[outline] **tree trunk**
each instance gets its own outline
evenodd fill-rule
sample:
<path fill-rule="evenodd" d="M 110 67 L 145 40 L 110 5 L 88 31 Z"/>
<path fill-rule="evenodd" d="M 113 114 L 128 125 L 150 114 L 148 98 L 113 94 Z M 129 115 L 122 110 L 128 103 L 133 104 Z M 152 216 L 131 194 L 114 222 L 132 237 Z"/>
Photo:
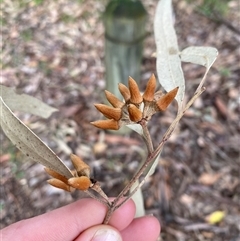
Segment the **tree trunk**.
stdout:
<path fill-rule="evenodd" d="M 146 35 L 145 25 L 147 18 L 147 13 L 140 1 L 124 0 L 112 0 L 107 6 L 103 16 L 105 28 L 105 54 L 106 76 L 106 89 L 114 94 L 121 99 L 123 99 L 118 90 L 118 83 L 123 83 L 127 85 L 129 75 L 138 82 L 140 79 L 140 73 L 142 56 L 143 42 Z"/>

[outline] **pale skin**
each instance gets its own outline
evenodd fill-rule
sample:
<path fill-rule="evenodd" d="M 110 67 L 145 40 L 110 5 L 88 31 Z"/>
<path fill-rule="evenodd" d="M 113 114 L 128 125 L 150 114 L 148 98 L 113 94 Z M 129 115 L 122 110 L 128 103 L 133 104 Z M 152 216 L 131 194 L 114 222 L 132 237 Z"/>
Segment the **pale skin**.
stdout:
<path fill-rule="evenodd" d="M 14 241 L 76 241 L 138 241 L 156 241 L 160 232 L 160 225 L 157 219 L 152 216 L 146 216 L 139 218 L 134 218 L 135 212 L 135 205 L 131 199 L 129 201 L 114 212 L 108 225 L 102 225 L 106 212 L 106 207 L 102 204 L 93 199 L 85 198 L 63 207 L 36 217 L 20 221 L 9 226 L 1 230 L 1 240 L 5 241 L 9 240 Z M 105 236 L 107 232 L 107 237 Z"/>

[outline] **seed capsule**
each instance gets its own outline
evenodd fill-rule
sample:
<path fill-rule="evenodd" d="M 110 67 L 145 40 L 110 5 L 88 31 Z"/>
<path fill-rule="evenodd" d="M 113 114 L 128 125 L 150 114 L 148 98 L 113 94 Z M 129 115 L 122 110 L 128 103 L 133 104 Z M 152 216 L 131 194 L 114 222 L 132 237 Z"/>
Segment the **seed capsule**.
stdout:
<path fill-rule="evenodd" d="M 179 87 L 176 87 L 176 88 L 172 90 L 163 96 L 159 98 L 161 99 L 157 100 L 157 105 L 159 110 L 161 111 L 165 111 L 170 103 L 172 102 L 176 95 L 178 91 Z"/>
<path fill-rule="evenodd" d="M 95 104 L 95 106 L 105 117 L 109 119 L 113 119 L 117 121 L 120 120 L 121 116 L 122 115 L 121 110 L 120 108 L 116 108 L 112 107 L 102 104 Z"/>
<path fill-rule="evenodd" d="M 112 106 L 116 108 L 122 108 L 124 105 L 124 103 L 118 99 L 115 95 L 110 92 L 106 90 L 105 91 L 105 95 L 107 99 Z"/>
<path fill-rule="evenodd" d="M 138 109 L 135 105 L 131 104 L 129 104 L 128 107 L 129 117 L 131 121 L 136 122 L 140 121 L 142 118 L 142 114 L 141 110 Z"/>
<path fill-rule="evenodd" d="M 130 100 L 131 103 L 136 104 L 140 104 L 143 100 L 143 99 L 140 93 L 138 86 L 136 82 L 133 78 L 129 77 L 129 82 L 128 80 L 130 95 L 131 95 Z"/>
<path fill-rule="evenodd" d="M 64 176 L 60 174 L 57 172 L 56 172 L 53 170 L 49 168 L 45 167 L 44 169 L 48 174 L 56 179 L 58 179 L 67 184 L 68 183 L 68 179 Z"/>
<path fill-rule="evenodd" d="M 111 119 L 107 120 L 100 120 L 92 122 L 90 123 L 96 127 L 103 129 L 118 130 L 120 127 L 118 123 L 118 121 Z"/>
<path fill-rule="evenodd" d="M 130 97 L 131 97 L 129 89 L 123 84 L 121 83 L 119 83 L 118 86 L 120 92 L 126 102 L 129 101 Z"/>
<path fill-rule="evenodd" d="M 54 179 L 50 179 L 46 181 L 51 185 L 55 187 L 69 192 L 72 191 L 70 186 L 67 184 L 58 179 L 52 178 Z"/>
<path fill-rule="evenodd" d="M 155 77 L 153 73 L 147 83 L 146 89 L 143 95 L 143 100 L 146 101 L 150 102 L 153 101 L 154 97 L 155 90 L 156 86 L 156 79 Z"/>
<path fill-rule="evenodd" d="M 84 176 L 79 176 L 81 177 L 75 177 L 68 179 L 68 184 L 72 187 L 80 190 L 85 191 L 90 187 L 92 183 L 90 179 L 88 177 Z"/>
<path fill-rule="evenodd" d="M 70 157 L 71 160 L 75 169 L 76 169 L 78 176 L 85 176 L 89 177 L 90 175 L 90 167 L 79 157 L 73 154 L 71 154 Z"/>

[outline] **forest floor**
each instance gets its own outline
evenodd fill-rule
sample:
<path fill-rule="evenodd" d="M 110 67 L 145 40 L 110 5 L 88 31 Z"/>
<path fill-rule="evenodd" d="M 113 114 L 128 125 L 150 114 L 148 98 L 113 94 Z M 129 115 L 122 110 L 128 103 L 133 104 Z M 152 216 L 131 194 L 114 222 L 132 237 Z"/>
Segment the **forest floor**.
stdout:
<path fill-rule="evenodd" d="M 59 110 L 46 120 L 28 114 L 18 113 L 19 117 L 63 160 L 69 163 L 69 154 L 74 153 L 82 157 L 93 169 L 95 179 L 99 181 L 108 195 L 116 196 L 132 175 L 146 155 L 143 141 L 135 132 L 124 135 L 100 131 L 88 122 L 102 118 L 94 107 L 94 103 L 104 103 L 103 92 L 105 88 L 104 45 L 104 28 L 101 17 L 106 5 L 106 1 L 85 0 L 81 1 L 58 0 L 28 1 L 22 0 L 14 1 L 6 0 L 2 3 L 3 17 L 1 29 L 3 38 L 2 49 L 2 84 L 16 89 L 18 93 L 25 93 L 38 98 Z M 240 41 L 239 24 L 239 1 L 229 1 L 228 13 L 216 21 L 197 12 L 195 6 L 184 1 L 174 0 L 173 4 L 175 13 L 175 24 L 180 50 L 190 46 L 212 46 L 218 49 L 219 55 L 209 73 L 205 84 L 206 90 L 183 117 L 173 135 L 165 146 L 155 173 L 147 181 L 143 188 L 144 202 L 147 213 L 153 213 L 160 221 L 162 229 L 159 240 L 168 241 L 212 240 L 217 241 L 240 241 L 240 171 L 239 148 L 240 141 L 239 112 Z M 1 154 L 0 158 L 1 172 L 1 228 L 17 221 L 38 215 L 70 203 L 82 197 L 81 192 L 68 193 L 51 187 L 46 181 L 49 177 L 43 170 L 42 166 L 29 160 L 18 151 L 1 132 Z M 145 5 L 149 15 L 148 30 L 150 34 L 144 42 L 144 51 L 141 72 L 140 86 L 143 88 L 151 74 L 156 72 L 156 60 L 152 55 L 156 50 L 153 31 L 153 22 L 157 1 L 149 0 Z M 173 107 L 165 112 L 155 116 L 150 123 L 150 131 L 155 145 L 159 143 L 163 134 L 174 119 Z M 186 99 L 191 96 L 204 73 L 204 67 L 184 63 L 183 68 L 186 80 Z M 222 211 L 226 214 L 220 222 L 212 224 L 208 223 L 208 216 L 215 211 Z"/>

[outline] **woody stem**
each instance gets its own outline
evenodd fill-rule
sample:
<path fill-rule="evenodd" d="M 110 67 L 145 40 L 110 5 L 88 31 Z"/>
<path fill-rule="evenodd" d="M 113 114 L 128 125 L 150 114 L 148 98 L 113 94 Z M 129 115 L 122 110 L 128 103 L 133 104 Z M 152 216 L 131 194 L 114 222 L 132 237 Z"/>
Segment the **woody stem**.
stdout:
<path fill-rule="evenodd" d="M 154 149 L 153 150 L 153 145 L 151 137 L 149 131 L 147 127 L 147 121 L 143 119 L 140 124 L 141 124 L 143 130 L 143 134 L 144 140 L 146 144 L 148 151 L 149 156 L 153 151 Z"/>

